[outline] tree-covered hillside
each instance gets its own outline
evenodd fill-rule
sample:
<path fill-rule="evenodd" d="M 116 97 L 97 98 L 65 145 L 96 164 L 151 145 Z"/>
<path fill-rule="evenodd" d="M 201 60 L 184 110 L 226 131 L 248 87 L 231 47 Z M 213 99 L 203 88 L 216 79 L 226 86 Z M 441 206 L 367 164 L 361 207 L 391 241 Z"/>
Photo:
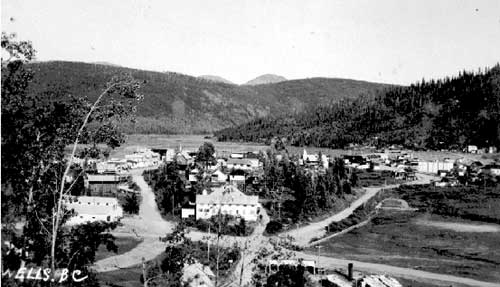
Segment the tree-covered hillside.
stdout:
<path fill-rule="evenodd" d="M 215 133 L 220 141 L 245 141 L 264 142 L 276 136 L 287 138 L 293 146 L 343 147 L 351 143 L 367 143 L 379 145 L 400 144 L 407 147 L 439 149 L 444 148 L 459 149 L 470 143 L 483 147 L 490 146 L 500 146 L 500 68 L 498 64 L 492 68 L 476 72 L 462 72 L 457 76 L 438 80 L 422 81 L 406 87 L 395 86 L 389 87 L 375 95 L 367 95 L 352 99 L 345 99 L 330 105 L 322 105 L 308 109 L 294 116 L 271 116 L 258 119 L 237 127 L 224 129 Z"/>
<path fill-rule="evenodd" d="M 28 66 L 34 71 L 35 77 L 29 88 L 31 92 L 49 95 L 61 95 L 72 94 L 76 96 L 87 96 L 92 99 L 113 74 L 131 73 L 133 77 L 143 82 L 140 92 L 144 95 L 144 100 L 138 107 L 138 123 L 125 126 L 127 132 L 140 133 L 191 133 L 208 132 L 243 123 L 253 119 L 274 114 L 284 114 L 293 111 L 300 111 L 311 105 L 332 103 L 346 97 L 356 97 L 360 94 L 374 91 L 387 85 L 352 80 L 317 78 L 282 82 L 274 84 L 251 86 L 241 86 L 212 81 L 171 72 L 166 73 L 146 71 L 106 65 L 56 61 L 33 63 Z M 60 91 L 54 94 L 54 90 Z"/>

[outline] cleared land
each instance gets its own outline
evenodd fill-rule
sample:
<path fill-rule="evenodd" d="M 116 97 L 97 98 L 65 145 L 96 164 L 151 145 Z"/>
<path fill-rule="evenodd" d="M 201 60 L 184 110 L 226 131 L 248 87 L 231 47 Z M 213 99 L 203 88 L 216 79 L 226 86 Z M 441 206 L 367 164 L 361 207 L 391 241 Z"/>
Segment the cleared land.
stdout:
<path fill-rule="evenodd" d="M 350 232 L 331 239 L 323 243 L 322 255 L 385 264 L 458 276 L 493 282 L 500 282 L 500 226 L 498 222 L 500 215 L 496 207 L 500 202 L 500 188 L 441 188 L 435 189 L 429 186 L 405 186 L 396 191 L 390 196 L 398 196 L 404 199 L 413 207 L 419 208 L 420 212 L 382 211 L 368 224 Z M 314 255 L 317 251 L 314 247 L 308 251 Z"/>
<path fill-rule="evenodd" d="M 487 232 L 500 232 L 500 225 L 486 224 L 468 223 L 452 222 L 436 221 L 424 219 L 416 220 L 416 224 L 426 226 L 438 228 L 451 230 L 457 232 L 474 232 L 478 233 Z"/>
<path fill-rule="evenodd" d="M 116 237 L 115 242 L 118 248 L 117 252 L 109 251 L 107 250 L 106 246 L 102 245 L 100 245 L 95 257 L 96 261 L 98 261 L 109 257 L 118 255 L 123 254 L 135 248 L 139 244 L 143 241 L 141 240 L 136 237 Z"/>

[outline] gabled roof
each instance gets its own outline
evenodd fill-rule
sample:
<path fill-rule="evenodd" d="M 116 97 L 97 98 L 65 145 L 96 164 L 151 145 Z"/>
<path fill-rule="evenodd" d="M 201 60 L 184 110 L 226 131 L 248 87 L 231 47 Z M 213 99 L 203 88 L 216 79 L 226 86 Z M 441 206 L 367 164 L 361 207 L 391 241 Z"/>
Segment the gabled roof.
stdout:
<path fill-rule="evenodd" d="M 246 195 L 239 190 L 235 186 L 227 185 L 227 186 L 215 188 L 212 188 L 213 192 L 207 195 L 196 195 L 196 204 L 226 204 L 249 205 L 258 205 L 258 196 L 252 196 Z"/>

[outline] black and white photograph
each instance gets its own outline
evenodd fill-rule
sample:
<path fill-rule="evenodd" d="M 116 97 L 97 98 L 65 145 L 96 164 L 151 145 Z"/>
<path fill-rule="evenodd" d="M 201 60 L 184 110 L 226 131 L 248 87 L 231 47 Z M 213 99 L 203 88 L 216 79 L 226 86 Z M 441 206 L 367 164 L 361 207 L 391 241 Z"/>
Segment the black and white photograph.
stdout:
<path fill-rule="evenodd" d="M 500 0 L 184 0 L 1 0 L 1 287 L 493 287 L 500 287 Z"/>

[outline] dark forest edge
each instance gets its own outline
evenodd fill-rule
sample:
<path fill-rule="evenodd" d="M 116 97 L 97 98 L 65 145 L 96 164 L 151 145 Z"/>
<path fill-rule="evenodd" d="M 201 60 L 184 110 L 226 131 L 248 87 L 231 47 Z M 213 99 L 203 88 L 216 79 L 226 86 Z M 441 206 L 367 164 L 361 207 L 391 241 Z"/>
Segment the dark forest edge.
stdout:
<path fill-rule="evenodd" d="M 365 144 L 379 146 L 385 146 L 395 144 L 414 149 L 453 149 L 460 150 L 470 143 L 481 147 L 500 146 L 500 66 L 497 62 L 496 66 L 475 72 L 462 71 L 457 76 L 436 80 L 423 80 L 406 87 L 398 86 L 387 87 L 383 90 L 356 98 L 344 99 L 336 103 L 317 106 L 293 116 L 271 116 L 260 118 L 238 126 L 218 130 L 215 135 L 219 141 L 238 141 L 268 143 L 274 137 L 286 138 L 289 144 L 296 146 L 310 146 L 334 148 L 343 148 L 351 144 Z"/>

